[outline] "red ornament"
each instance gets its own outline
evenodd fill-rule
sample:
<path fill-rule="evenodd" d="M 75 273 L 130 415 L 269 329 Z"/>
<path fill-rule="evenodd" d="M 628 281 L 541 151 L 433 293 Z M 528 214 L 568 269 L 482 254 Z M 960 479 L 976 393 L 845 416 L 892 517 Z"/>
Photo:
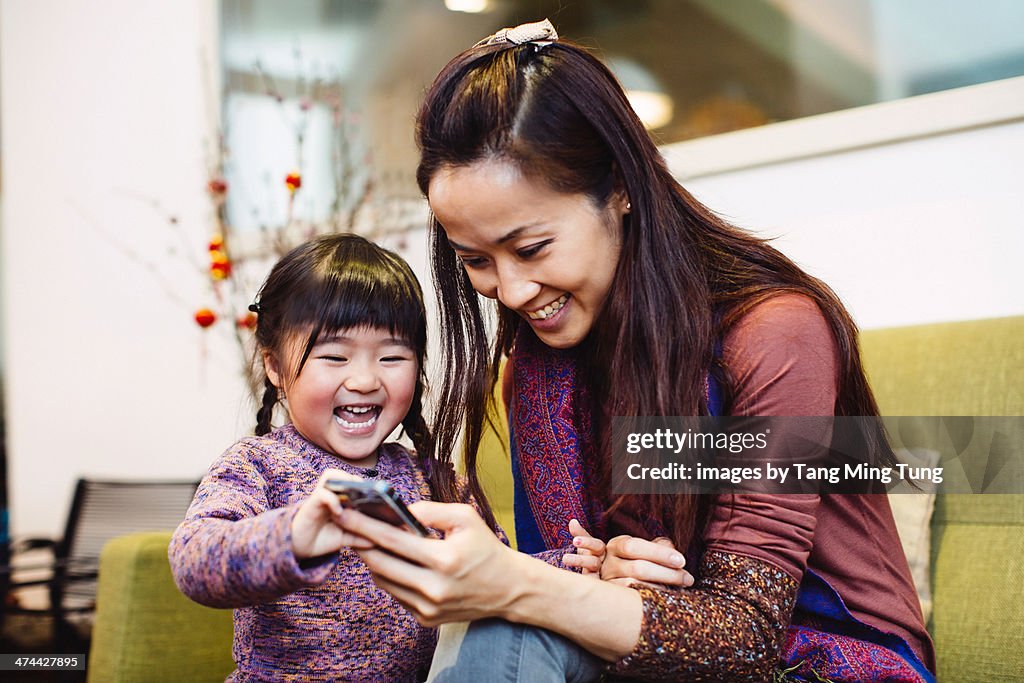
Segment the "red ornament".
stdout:
<path fill-rule="evenodd" d="M 208 246 L 209 251 L 222 251 L 224 244 L 224 240 L 223 236 L 219 234 L 214 234 L 216 235 L 212 236 Z"/>
<path fill-rule="evenodd" d="M 212 278 L 217 281 L 224 280 L 231 276 L 232 268 L 232 264 L 228 261 L 219 262 L 214 260 L 210 267 L 210 273 Z"/>
<path fill-rule="evenodd" d="M 257 313 L 249 311 L 239 316 L 236 321 L 237 327 L 250 330 L 255 330 L 258 318 Z"/>
<path fill-rule="evenodd" d="M 302 185 L 302 178 L 300 173 L 296 171 L 288 174 L 285 179 L 285 183 L 290 193 L 294 194 Z"/>
<path fill-rule="evenodd" d="M 225 195 L 228 190 L 228 185 L 227 181 L 220 177 L 214 177 L 208 181 L 207 189 L 210 194 L 216 197 Z"/>
<path fill-rule="evenodd" d="M 216 314 L 211 310 L 207 308 L 202 308 L 195 312 L 194 317 L 196 323 L 203 328 L 207 328 L 216 322 L 217 318 Z"/>

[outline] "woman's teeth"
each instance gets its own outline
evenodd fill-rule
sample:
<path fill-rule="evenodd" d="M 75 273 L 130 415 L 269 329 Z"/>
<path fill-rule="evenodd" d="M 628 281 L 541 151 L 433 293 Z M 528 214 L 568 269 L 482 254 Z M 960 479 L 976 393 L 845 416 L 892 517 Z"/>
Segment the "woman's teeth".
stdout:
<path fill-rule="evenodd" d="M 560 310 L 569 298 L 569 294 L 565 293 L 554 302 L 536 311 L 528 311 L 527 314 L 530 319 L 537 320 L 544 320 L 552 316 Z"/>
<path fill-rule="evenodd" d="M 335 409 L 335 419 L 342 426 L 348 428 L 364 428 L 373 425 L 376 421 L 379 415 L 379 406 L 346 406 Z M 368 419 L 360 420 L 365 417 Z"/>

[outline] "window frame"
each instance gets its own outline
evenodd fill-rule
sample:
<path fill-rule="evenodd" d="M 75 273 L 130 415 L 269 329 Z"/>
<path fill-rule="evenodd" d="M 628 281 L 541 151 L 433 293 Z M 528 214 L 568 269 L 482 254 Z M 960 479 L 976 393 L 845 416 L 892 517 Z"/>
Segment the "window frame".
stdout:
<path fill-rule="evenodd" d="M 684 181 L 785 162 L 822 156 L 1016 121 L 1024 120 L 1024 76 L 1016 77 L 775 123 L 661 146 L 670 170 L 678 180 Z"/>

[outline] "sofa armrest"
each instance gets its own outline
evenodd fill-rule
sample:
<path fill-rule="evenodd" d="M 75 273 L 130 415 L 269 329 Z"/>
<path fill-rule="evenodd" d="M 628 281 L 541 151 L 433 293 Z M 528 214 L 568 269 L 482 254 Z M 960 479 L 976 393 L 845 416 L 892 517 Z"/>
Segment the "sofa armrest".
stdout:
<path fill-rule="evenodd" d="M 88 682 L 105 683 L 159 681 L 222 681 L 234 668 L 231 653 L 233 630 L 232 611 L 211 609 L 192 602 L 178 591 L 172 576 L 167 555 L 171 531 L 134 533 L 114 539 L 105 545 L 100 560 L 97 609 L 88 666 Z"/>

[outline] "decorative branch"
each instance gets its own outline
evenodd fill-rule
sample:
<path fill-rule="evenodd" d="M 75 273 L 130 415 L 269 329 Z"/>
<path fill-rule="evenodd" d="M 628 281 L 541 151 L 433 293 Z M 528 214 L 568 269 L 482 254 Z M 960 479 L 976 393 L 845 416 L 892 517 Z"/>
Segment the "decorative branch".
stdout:
<path fill-rule="evenodd" d="M 263 93 L 277 105 L 296 144 L 297 167 L 273 172 L 278 180 L 271 182 L 270 192 L 287 192 L 287 211 L 283 225 L 261 223 L 257 232 L 242 234 L 234 229 L 227 208 L 227 197 L 232 190 L 225 169 L 227 116 L 216 117 L 216 107 L 210 105 L 212 140 L 207 141 L 207 167 L 206 190 L 211 203 L 212 214 L 205 259 L 200 257 L 201 246 L 194 245 L 175 214 L 155 199 L 137 191 L 119 190 L 121 194 L 149 205 L 173 233 L 182 246 L 181 252 L 207 286 L 210 300 L 197 307 L 191 306 L 194 322 L 207 331 L 230 334 L 239 353 L 240 369 L 255 399 L 263 387 L 255 386 L 251 371 L 256 314 L 247 309 L 271 264 L 297 245 L 319 235 L 341 231 L 360 232 L 372 240 L 401 235 L 422 227 L 415 204 L 381 192 L 381 184 L 374 172 L 370 153 L 359 154 L 359 115 L 345 110 L 340 83 L 299 77 L 297 94 L 289 99 L 281 92 L 272 76 L 258 62 L 254 65 Z M 334 193 L 328 218 L 318 221 L 300 219 L 296 202 L 303 191 L 305 148 L 311 113 L 318 107 L 326 107 L 330 115 L 332 140 L 330 161 Z M 90 221 L 99 235 L 151 274 L 174 303 L 189 306 L 151 260 L 137 254 Z M 298 117 L 291 117 L 287 106 L 298 101 Z M 296 58 L 301 64 L 301 53 L 296 50 Z"/>

